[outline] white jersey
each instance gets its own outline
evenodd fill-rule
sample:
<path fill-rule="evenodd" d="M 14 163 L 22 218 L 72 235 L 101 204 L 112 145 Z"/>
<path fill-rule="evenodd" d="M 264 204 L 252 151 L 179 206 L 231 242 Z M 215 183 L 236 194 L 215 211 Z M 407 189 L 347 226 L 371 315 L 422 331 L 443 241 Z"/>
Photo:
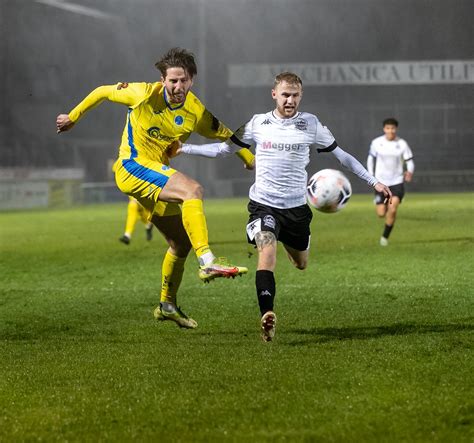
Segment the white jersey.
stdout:
<path fill-rule="evenodd" d="M 250 144 L 255 141 L 255 182 L 250 189 L 249 194 L 250 199 L 263 204 L 278 208 L 285 209 L 300 206 L 306 204 L 306 196 L 307 176 L 306 167 L 309 163 L 310 149 L 311 145 L 320 145 L 318 152 L 329 152 L 335 149 L 337 145 L 333 136 L 327 128 L 323 126 L 315 115 L 304 112 L 298 112 L 294 117 L 285 119 L 278 118 L 272 111 L 267 113 L 254 115 L 250 121 L 239 129 L 235 134 L 240 140 Z"/>
<path fill-rule="evenodd" d="M 408 161 L 412 160 L 413 156 L 412 152 L 406 141 L 398 137 L 390 141 L 383 135 L 374 139 L 370 145 L 368 165 L 368 169 L 371 174 L 375 175 L 376 179 L 388 186 L 391 186 L 403 183 L 404 179 L 404 163 Z M 375 171 L 373 171 L 373 162 L 369 157 L 375 158 Z"/>

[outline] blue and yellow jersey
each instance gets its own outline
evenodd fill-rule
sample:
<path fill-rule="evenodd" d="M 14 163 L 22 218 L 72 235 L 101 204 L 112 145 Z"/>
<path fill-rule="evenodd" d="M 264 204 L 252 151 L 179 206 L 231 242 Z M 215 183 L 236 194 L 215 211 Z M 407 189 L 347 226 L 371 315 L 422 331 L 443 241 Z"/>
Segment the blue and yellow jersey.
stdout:
<path fill-rule="evenodd" d="M 180 105 L 172 105 L 167 101 L 165 88 L 162 83 L 119 83 L 115 85 L 100 86 L 93 91 L 69 113 L 70 121 L 77 122 L 82 115 L 105 100 L 128 106 L 127 120 L 123 133 L 118 157 L 122 159 L 135 158 L 144 158 L 165 164 L 169 164 L 167 149 L 172 142 L 178 140 L 185 142 L 193 131 L 205 137 L 225 141 L 234 134 L 215 117 L 211 114 L 193 93 L 189 92 L 184 103 Z"/>

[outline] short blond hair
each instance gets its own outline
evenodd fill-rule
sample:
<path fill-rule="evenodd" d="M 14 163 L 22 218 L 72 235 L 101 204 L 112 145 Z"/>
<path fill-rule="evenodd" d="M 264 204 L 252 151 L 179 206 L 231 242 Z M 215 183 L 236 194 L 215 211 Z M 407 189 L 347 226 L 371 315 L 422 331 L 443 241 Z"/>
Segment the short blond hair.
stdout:
<path fill-rule="evenodd" d="M 274 84 L 274 88 L 279 84 L 283 82 L 294 85 L 298 85 L 302 86 L 302 82 L 301 78 L 297 75 L 291 72 L 282 72 L 275 77 Z"/>

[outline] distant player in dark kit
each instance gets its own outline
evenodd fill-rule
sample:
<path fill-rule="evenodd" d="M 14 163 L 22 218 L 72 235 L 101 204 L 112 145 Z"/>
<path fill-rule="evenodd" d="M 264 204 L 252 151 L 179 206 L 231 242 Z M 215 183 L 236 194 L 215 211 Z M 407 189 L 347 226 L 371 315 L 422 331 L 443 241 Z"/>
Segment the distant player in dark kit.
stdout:
<path fill-rule="evenodd" d="M 379 180 L 388 185 L 393 195 L 391 202 L 385 202 L 382 194 L 376 192 L 374 201 L 376 206 L 376 212 L 378 216 L 385 219 L 385 224 L 383 233 L 380 242 L 380 246 L 387 246 L 389 237 L 395 223 L 398 207 L 402 201 L 405 193 L 404 182 L 411 182 L 415 167 L 412 151 L 405 140 L 397 136 L 398 122 L 395 118 L 387 118 L 383 123 L 383 127 L 384 135 L 375 138 L 371 143 L 367 163 L 367 170 Z"/>

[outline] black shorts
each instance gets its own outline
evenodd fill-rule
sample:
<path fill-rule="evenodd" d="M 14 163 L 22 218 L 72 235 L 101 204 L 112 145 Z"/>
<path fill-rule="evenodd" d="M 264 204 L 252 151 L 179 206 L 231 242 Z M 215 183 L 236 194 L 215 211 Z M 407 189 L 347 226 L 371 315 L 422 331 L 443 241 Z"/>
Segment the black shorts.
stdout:
<path fill-rule="evenodd" d="M 258 203 L 251 200 L 248 205 L 249 217 L 249 221 L 247 225 L 247 238 L 249 243 L 255 244 L 255 236 L 257 232 L 264 231 L 268 231 L 273 233 L 277 240 L 290 247 L 299 251 L 304 251 L 309 249 L 310 241 L 310 225 L 313 215 L 312 211 L 307 204 L 301 206 L 289 209 L 280 209 Z"/>
<path fill-rule="evenodd" d="M 401 203 L 405 194 L 404 184 L 400 183 L 389 187 L 391 191 L 393 196 L 395 196 L 399 198 L 399 199 Z M 375 205 L 384 204 L 384 201 L 385 197 L 383 193 L 375 191 L 375 197 L 374 201 Z"/>

